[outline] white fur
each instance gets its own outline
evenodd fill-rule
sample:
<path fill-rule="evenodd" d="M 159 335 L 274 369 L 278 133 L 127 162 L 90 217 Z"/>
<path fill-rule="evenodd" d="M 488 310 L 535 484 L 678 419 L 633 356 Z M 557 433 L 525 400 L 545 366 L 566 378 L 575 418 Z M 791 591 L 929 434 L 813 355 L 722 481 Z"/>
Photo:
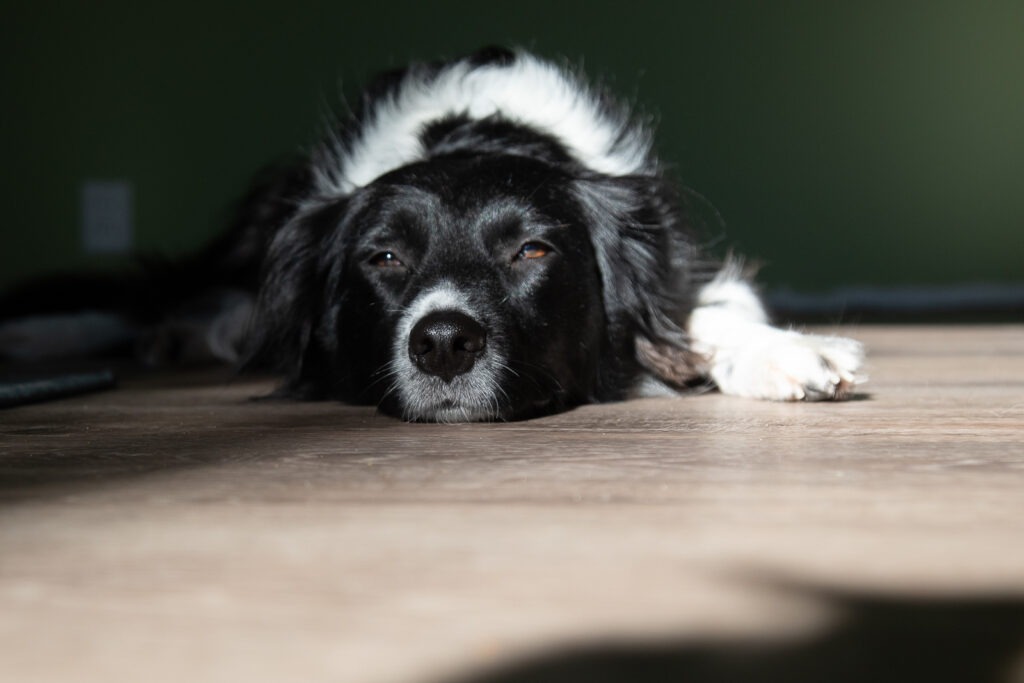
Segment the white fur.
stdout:
<path fill-rule="evenodd" d="M 436 311 L 456 311 L 470 314 L 469 303 L 466 297 L 450 284 L 444 283 L 428 290 L 421 294 L 412 302 L 404 313 L 398 325 L 395 341 L 395 357 L 405 355 L 409 336 L 413 328 L 420 319 L 429 314 Z"/>
<path fill-rule="evenodd" d="M 752 398 L 786 401 L 838 400 L 848 398 L 856 385 L 866 380 L 862 373 L 864 354 L 862 346 L 852 339 L 803 334 L 770 326 L 757 296 L 742 278 L 738 266 L 731 264 L 701 290 L 695 310 L 691 314 L 688 325 L 692 349 L 706 364 L 701 370 L 711 378 L 723 393 Z"/>
<path fill-rule="evenodd" d="M 629 122 L 625 112 L 613 112 L 602 106 L 596 95 L 582 82 L 563 69 L 520 51 L 511 65 L 474 66 L 465 61 L 452 63 L 433 76 L 408 75 L 396 95 L 379 102 L 356 140 L 346 149 L 336 142 L 330 153 L 333 163 L 330 168 L 317 167 L 318 184 L 322 193 L 328 195 L 345 195 L 390 171 L 422 158 L 424 153 L 419 137 L 429 123 L 455 115 L 466 115 L 475 120 L 497 115 L 510 121 L 524 124 L 557 138 L 576 159 L 594 171 L 611 175 L 625 175 L 653 172 L 650 135 L 641 125 Z"/>

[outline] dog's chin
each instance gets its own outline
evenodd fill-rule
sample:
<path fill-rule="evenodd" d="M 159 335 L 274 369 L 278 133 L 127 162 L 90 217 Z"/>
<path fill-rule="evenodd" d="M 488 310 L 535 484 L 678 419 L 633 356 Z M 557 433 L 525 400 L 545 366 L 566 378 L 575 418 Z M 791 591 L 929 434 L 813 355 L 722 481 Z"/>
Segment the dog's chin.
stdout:
<path fill-rule="evenodd" d="M 409 421 L 449 424 L 458 423 L 485 422 L 505 419 L 495 409 L 487 409 L 477 405 L 465 405 L 452 402 L 444 402 L 433 406 L 417 406 L 414 411 L 406 407 L 405 416 Z"/>
<path fill-rule="evenodd" d="M 436 402 L 415 401 L 410 404 L 400 404 L 387 411 L 412 422 L 453 424 L 458 423 L 485 422 L 508 422 L 544 416 L 557 410 L 555 401 L 549 400 L 534 401 L 523 405 L 511 405 L 492 399 L 483 404 L 476 402 L 468 403 L 450 399 L 444 399 Z"/>
<path fill-rule="evenodd" d="M 504 394 L 492 377 L 479 373 L 457 377 L 449 382 L 416 372 L 399 385 L 396 414 L 409 421 L 447 423 L 498 421 L 510 419 L 514 411 L 498 398 Z"/>

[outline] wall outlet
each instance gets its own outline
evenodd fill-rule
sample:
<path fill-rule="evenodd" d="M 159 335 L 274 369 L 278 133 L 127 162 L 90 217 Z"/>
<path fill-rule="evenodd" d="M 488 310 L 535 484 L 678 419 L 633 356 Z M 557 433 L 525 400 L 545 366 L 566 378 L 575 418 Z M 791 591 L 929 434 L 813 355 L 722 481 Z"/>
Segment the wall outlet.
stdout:
<path fill-rule="evenodd" d="M 133 221 L 133 187 L 131 182 L 126 180 L 85 180 L 81 187 L 81 241 L 83 250 L 87 253 L 122 253 L 130 251 L 133 247 L 134 228 Z"/>

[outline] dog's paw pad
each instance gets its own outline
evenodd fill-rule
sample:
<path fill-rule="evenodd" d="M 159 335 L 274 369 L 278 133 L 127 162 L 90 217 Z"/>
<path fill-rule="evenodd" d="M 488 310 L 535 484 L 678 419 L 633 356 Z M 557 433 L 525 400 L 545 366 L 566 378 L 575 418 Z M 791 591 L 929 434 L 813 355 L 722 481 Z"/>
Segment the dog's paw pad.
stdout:
<path fill-rule="evenodd" d="M 726 358 L 716 359 L 713 376 L 723 393 L 767 400 L 794 401 L 842 400 L 850 397 L 856 386 L 866 380 L 862 372 L 864 352 L 860 343 L 847 338 L 816 336 L 773 330 L 771 334 L 741 346 Z"/>

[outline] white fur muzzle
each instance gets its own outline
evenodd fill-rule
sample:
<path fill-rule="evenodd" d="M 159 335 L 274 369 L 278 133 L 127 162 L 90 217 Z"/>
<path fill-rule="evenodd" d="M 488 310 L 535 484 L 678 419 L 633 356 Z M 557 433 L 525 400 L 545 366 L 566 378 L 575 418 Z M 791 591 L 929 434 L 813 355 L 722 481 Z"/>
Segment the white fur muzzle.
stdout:
<path fill-rule="evenodd" d="M 486 352 L 477 360 L 470 371 L 455 377 L 449 382 L 421 371 L 410 357 L 409 338 L 416 323 L 431 313 L 441 311 L 456 311 L 478 319 L 467 295 L 450 284 L 441 284 L 426 290 L 415 299 L 402 314 L 396 328 L 392 351 L 392 390 L 397 393 L 404 407 L 405 419 L 441 422 L 467 422 L 493 419 L 499 415 L 498 397 L 500 393 L 498 378 L 500 363 L 493 339 L 489 342 Z"/>

